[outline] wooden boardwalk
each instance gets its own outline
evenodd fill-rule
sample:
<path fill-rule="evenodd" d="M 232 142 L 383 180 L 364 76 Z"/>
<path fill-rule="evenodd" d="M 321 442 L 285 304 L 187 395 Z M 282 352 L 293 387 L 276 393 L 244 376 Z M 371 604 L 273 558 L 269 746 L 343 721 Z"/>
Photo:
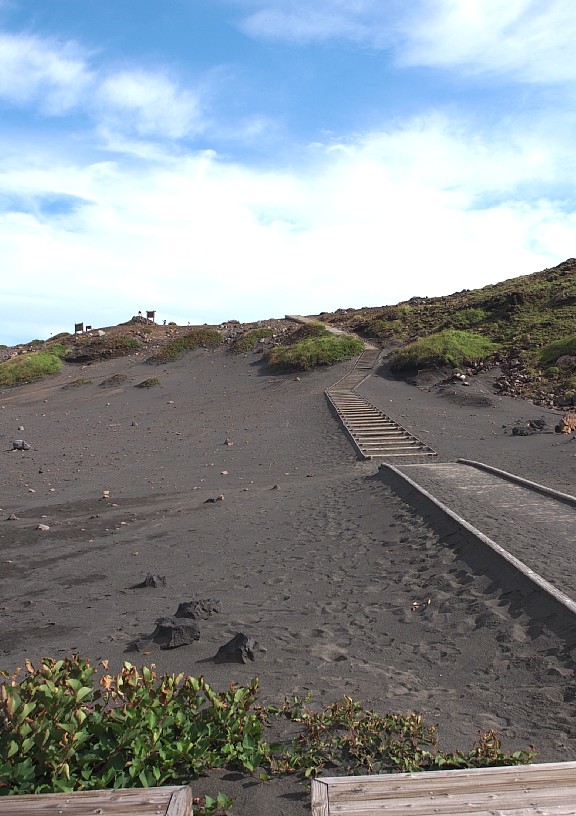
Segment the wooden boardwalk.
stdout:
<path fill-rule="evenodd" d="M 576 762 L 567 762 L 523 766 L 348 777 L 335 777 L 319 778 L 312 782 L 312 816 L 576 816 Z"/>
<path fill-rule="evenodd" d="M 513 481 L 493 469 L 482 470 L 462 462 L 407 465 L 403 463 L 397 466 L 399 470 L 480 531 L 530 568 L 535 570 L 547 581 L 576 601 L 576 576 L 565 566 L 573 562 L 576 549 L 576 498 L 571 505 L 564 494 L 544 493 L 542 486 L 511 476 L 517 480 Z M 534 561 L 535 551 L 539 557 Z"/>
<path fill-rule="evenodd" d="M 373 405 L 355 390 L 371 373 L 379 358 L 380 353 L 378 349 L 368 347 L 358 359 L 352 370 L 325 392 L 328 400 L 336 412 L 359 454 L 365 459 L 381 459 L 393 457 L 411 457 L 426 458 L 437 455 L 435 451 Z"/>
<path fill-rule="evenodd" d="M 192 789 L 188 786 L 167 786 L 156 788 L 88 791 L 66 794 L 38 794 L 15 796 L 0 796 L 0 816 L 192 816 Z"/>

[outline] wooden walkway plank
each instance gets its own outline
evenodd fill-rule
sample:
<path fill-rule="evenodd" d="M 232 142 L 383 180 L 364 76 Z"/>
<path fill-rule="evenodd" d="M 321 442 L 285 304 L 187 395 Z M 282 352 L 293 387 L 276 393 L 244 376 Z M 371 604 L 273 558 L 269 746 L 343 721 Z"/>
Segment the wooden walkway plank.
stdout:
<path fill-rule="evenodd" d="M 521 766 L 351 777 L 318 778 L 312 782 L 312 816 L 465 816 L 574 816 L 576 812 L 576 762 L 566 762 Z"/>
<path fill-rule="evenodd" d="M 0 796 L 0 816 L 166 816 L 192 816 L 192 789 L 188 786 L 167 786 L 155 788 L 141 788 L 114 790 L 83 791 L 72 793 L 33 794 Z"/>
<path fill-rule="evenodd" d="M 419 455 L 425 458 L 436 455 L 435 451 L 385 414 L 354 390 L 371 374 L 380 354 L 379 349 L 367 348 L 357 360 L 353 369 L 325 392 L 326 396 L 342 423 L 353 443 L 362 457 L 368 459 Z"/>

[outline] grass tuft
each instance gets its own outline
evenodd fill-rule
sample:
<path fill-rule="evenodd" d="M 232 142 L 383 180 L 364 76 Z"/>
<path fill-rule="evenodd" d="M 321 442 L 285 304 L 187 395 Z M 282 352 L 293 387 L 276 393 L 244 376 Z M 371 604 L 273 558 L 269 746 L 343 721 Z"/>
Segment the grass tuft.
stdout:
<path fill-rule="evenodd" d="M 231 346 L 231 350 L 236 353 L 240 353 L 247 352 L 255 348 L 260 340 L 273 335 L 273 330 L 269 327 L 262 327 L 249 331 L 235 339 Z"/>
<path fill-rule="evenodd" d="M 0 364 L 0 386 L 12 386 L 39 379 L 58 372 L 62 366 L 62 361 L 58 355 L 48 351 L 40 351 L 19 355 Z"/>
<path fill-rule="evenodd" d="M 391 367 L 393 371 L 415 370 L 439 366 L 449 366 L 455 368 L 474 364 L 483 360 L 498 350 L 499 346 L 482 335 L 458 330 L 446 330 L 418 340 L 393 353 Z"/>
<path fill-rule="evenodd" d="M 180 358 L 185 351 L 192 350 L 199 347 L 210 348 L 215 348 L 223 342 L 223 337 L 217 330 L 203 327 L 191 331 L 169 342 L 158 350 L 155 354 L 148 358 L 146 362 L 153 364 L 162 364 L 175 361 Z"/>
<path fill-rule="evenodd" d="M 546 367 L 556 363 L 561 356 L 572 356 L 576 357 L 576 337 L 574 334 L 561 338 L 554 342 L 545 345 L 539 352 L 539 361 L 541 365 Z"/>
<path fill-rule="evenodd" d="M 328 366 L 361 354 L 364 349 L 364 344 L 358 338 L 347 335 L 334 335 L 327 332 L 322 336 L 308 338 L 289 346 L 280 346 L 269 350 L 265 355 L 265 360 L 272 369 L 278 371 L 294 369 L 301 370 L 307 370 L 320 366 Z"/>

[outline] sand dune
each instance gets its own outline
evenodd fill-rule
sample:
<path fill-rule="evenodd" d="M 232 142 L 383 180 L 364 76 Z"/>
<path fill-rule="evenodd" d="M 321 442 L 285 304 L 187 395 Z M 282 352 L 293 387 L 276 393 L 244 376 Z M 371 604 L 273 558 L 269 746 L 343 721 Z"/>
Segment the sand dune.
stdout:
<path fill-rule="evenodd" d="M 537 630 L 522 613 L 513 617 L 500 588 L 459 560 L 449 544 L 379 481 L 376 463 L 360 462 L 327 405 L 322 392 L 347 371 L 347 364 L 303 375 L 270 376 L 258 367 L 258 355 L 235 357 L 221 350 L 192 352 L 179 362 L 156 371 L 133 357 L 94 364 L 82 373 L 94 382 L 77 389 L 62 388 L 79 373 L 70 367 L 51 381 L 0 393 L 0 412 L 6 449 L 16 437 L 28 440 L 31 452 L 2 452 L 0 544 L 1 611 L 0 660 L 6 670 L 46 655 L 59 656 L 75 650 L 94 659 L 107 658 L 115 669 L 124 660 L 156 663 L 160 670 L 202 674 L 218 688 L 260 675 L 263 699 L 280 701 L 285 694 L 311 692 L 318 706 L 348 694 L 382 710 L 419 710 L 439 726 L 443 747 L 469 746 L 479 729 L 497 728 L 509 750 L 533 744 L 540 760 L 575 759 L 573 655 L 551 634 Z M 542 408 L 493 396 L 487 379 L 452 395 L 407 385 L 377 373 L 360 388 L 365 395 L 436 449 L 442 462 L 461 457 L 480 460 L 568 492 L 576 492 L 576 442 L 551 434 L 516 438 L 505 432 L 517 419 L 543 416 Z M 125 652 L 130 643 L 153 631 L 156 618 L 174 613 L 179 603 L 201 597 L 220 598 L 223 611 L 203 622 L 200 641 L 181 649 Z M 198 784 L 200 790 L 226 789 L 237 798 L 238 813 L 300 814 L 308 811 L 308 799 L 290 779 L 261 785 L 224 774 Z M 215 664 L 212 659 L 220 645 L 241 630 L 254 636 L 266 649 L 253 664 Z M 133 588 L 149 573 L 166 575 L 166 588 Z M 129 376 L 120 387 L 104 388 L 98 384 L 118 372 Z M 133 388 L 152 373 L 161 379 L 157 389 Z M 412 604 L 430 600 L 415 612 Z M 544 412 L 552 427 L 557 417 Z"/>

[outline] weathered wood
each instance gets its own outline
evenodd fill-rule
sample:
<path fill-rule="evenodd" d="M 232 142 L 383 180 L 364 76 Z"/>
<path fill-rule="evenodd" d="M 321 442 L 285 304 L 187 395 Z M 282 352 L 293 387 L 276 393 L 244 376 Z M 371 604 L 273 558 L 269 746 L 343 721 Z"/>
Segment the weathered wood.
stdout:
<path fill-rule="evenodd" d="M 434 816 L 459 816 L 471 814 L 478 816 L 572 816 L 576 813 L 576 761 L 523 766 L 351 777 L 331 777 L 315 779 L 312 786 L 312 816 Z"/>
<path fill-rule="evenodd" d="M 192 790 L 187 786 L 166 786 L 157 788 L 87 791 L 62 794 L 40 794 L 0 796 L 0 816 L 87 816 L 192 816 Z"/>
<path fill-rule="evenodd" d="M 166 812 L 166 816 L 192 816 L 192 801 L 193 803 L 192 789 L 188 786 L 183 786 L 175 791 L 172 795 Z"/>

